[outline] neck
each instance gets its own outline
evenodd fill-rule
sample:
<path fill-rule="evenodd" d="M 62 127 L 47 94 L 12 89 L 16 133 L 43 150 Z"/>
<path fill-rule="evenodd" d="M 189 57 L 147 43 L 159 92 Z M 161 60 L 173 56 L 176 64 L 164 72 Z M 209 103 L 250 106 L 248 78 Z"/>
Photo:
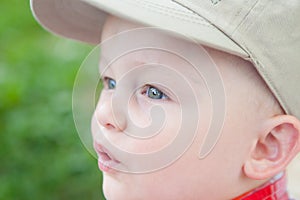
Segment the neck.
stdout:
<path fill-rule="evenodd" d="M 287 183 L 285 173 L 280 173 L 280 174 L 276 176 L 270 180 L 266 183 L 259 187 L 254 189 L 254 190 L 247 192 L 242 195 L 238 197 L 233 199 L 234 200 L 288 200 L 288 195 L 286 190 L 287 186 Z"/>

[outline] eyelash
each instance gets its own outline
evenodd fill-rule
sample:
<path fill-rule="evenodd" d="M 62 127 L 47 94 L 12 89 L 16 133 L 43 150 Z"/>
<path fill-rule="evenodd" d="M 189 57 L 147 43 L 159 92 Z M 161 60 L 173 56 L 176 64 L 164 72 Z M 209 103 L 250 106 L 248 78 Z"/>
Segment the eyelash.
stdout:
<path fill-rule="evenodd" d="M 168 100 L 169 98 L 165 93 L 156 87 L 151 85 L 146 85 L 142 88 L 142 92 L 141 93 L 151 99 L 156 100 Z M 108 90 L 112 90 L 116 88 L 116 81 L 113 79 L 109 77 L 104 77 L 103 80 L 104 88 Z M 158 98 L 152 97 L 150 97 L 151 93 L 149 92 L 155 93 L 155 92 L 159 95 Z M 110 82 L 111 81 L 113 82 Z"/>
<path fill-rule="evenodd" d="M 144 86 L 142 90 L 142 94 L 147 96 L 149 98 L 155 100 L 168 100 L 169 98 L 165 93 L 156 87 L 151 85 L 148 85 Z M 158 92 L 160 94 L 159 96 L 161 97 L 157 98 L 150 98 L 152 97 L 148 96 L 152 94 L 148 92 L 154 92 L 154 91 Z"/>
<path fill-rule="evenodd" d="M 116 85 L 116 81 L 113 79 L 109 77 L 104 77 L 103 80 L 103 85 L 105 89 L 110 90 L 115 89 Z M 112 89 L 111 87 L 112 85 L 110 85 L 110 81 L 114 81 L 114 83 L 112 84 L 114 85 Z"/>

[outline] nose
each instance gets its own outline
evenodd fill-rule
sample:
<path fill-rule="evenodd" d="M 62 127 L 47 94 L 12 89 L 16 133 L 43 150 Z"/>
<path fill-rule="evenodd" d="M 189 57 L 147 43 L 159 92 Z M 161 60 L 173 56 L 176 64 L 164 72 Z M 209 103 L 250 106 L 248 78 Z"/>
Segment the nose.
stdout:
<path fill-rule="evenodd" d="M 125 117 L 120 108 L 116 107 L 113 108 L 111 102 L 109 101 L 105 101 L 107 102 L 100 103 L 100 101 L 98 105 L 95 112 L 96 117 L 100 125 L 109 130 L 110 130 L 118 132 L 124 131 L 126 127 L 126 121 Z"/>

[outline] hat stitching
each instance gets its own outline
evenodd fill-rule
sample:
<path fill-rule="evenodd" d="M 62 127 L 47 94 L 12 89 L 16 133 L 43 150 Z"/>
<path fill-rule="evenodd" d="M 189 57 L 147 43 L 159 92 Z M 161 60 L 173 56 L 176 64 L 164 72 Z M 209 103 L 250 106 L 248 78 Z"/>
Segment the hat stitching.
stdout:
<path fill-rule="evenodd" d="M 198 19 L 199 18 L 195 16 L 193 11 L 190 10 L 185 8 L 187 10 L 182 10 L 171 7 L 163 6 L 160 4 L 159 4 L 149 1 L 144 0 L 144 2 L 148 4 L 153 4 L 151 5 L 156 6 L 158 7 L 170 9 L 170 11 L 175 11 L 188 14 L 192 16 L 191 17 Z M 177 5 L 181 5 L 176 3 L 177 2 L 172 1 L 172 2 L 177 4 Z M 139 0 L 135 0 L 133 1 L 137 1 Z"/>
<path fill-rule="evenodd" d="M 201 20 L 203 18 L 196 18 L 195 16 L 189 15 L 191 16 L 184 15 L 184 13 L 175 12 L 168 7 L 163 7 L 158 5 L 142 4 L 136 4 L 134 5 L 141 6 L 146 9 L 147 9 L 152 12 L 154 12 L 168 16 L 183 20 L 189 22 L 197 24 L 200 24 L 208 27 L 212 27 L 212 25 L 206 23 L 202 23 L 205 21 Z M 179 13 L 181 16 L 180 18 L 178 15 Z M 133 0 L 137 2 L 139 1 L 135 0 Z M 163 12 L 164 9 L 165 12 Z M 154 7 L 157 6 L 159 7 Z M 159 10 L 157 10 L 158 8 Z M 159 11 L 160 9 L 161 11 Z"/>
<path fill-rule="evenodd" d="M 244 20 L 248 17 L 252 10 L 255 9 L 255 8 L 258 3 L 258 2 L 257 0 L 255 4 L 253 4 L 253 5 L 243 17 L 243 19 L 241 19 L 239 24 L 237 24 L 235 28 L 232 32 L 233 33 L 239 28 L 242 23 L 243 25 Z M 242 10 L 241 8 L 239 11 L 235 16 L 235 17 L 240 15 L 240 14 Z"/>
<path fill-rule="evenodd" d="M 288 105 L 285 100 L 284 98 L 279 91 L 275 86 L 274 81 L 269 77 L 268 72 L 267 74 L 265 68 L 263 65 L 252 52 L 245 44 L 245 43 L 241 41 L 242 42 L 238 42 L 247 52 L 260 75 L 263 79 L 272 93 L 276 98 L 282 108 L 286 113 L 290 113 L 287 108 L 286 105 Z M 250 14 L 253 9 L 255 9 L 255 7 L 258 3 L 258 2 L 254 4 L 247 14 L 239 25 L 240 26 L 243 22 L 244 24 L 245 20 Z M 246 31 L 255 23 L 253 19 L 247 26 L 248 27 L 244 30 Z M 257 15 L 261 14 L 263 11 L 263 9 L 260 9 L 258 14 Z M 237 26 L 236 31 L 238 28 Z M 264 9 L 266 8 L 264 7 L 263 7 Z"/>
<path fill-rule="evenodd" d="M 214 23 L 213 23 L 209 20 L 204 17 L 197 12 L 193 10 L 188 6 L 189 5 L 195 5 L 193 3 L 189 2 L 189 4 L 187 3 L 188 2 L 183 3 L 176 0 L 171 0 L 174 2 L 184 7 L 194 13 L 198 16 L 202 18 L 207 22 L 208 22 L 210 26 L 207 27 L 213 27 L 217 29 L 221 32 L 226 36 L 238 46 L 245 51 L 243 48 L 243 46 L 241 45 L 236 41 L 235 40 L 232 36 L 232 34 L 228 34 L 228 33 L 223 31 L 223 29 Z M 250 57 L 248 56 L 242 58 L 247 59 L 247 57 Z M 240 13 L 242 9 L 240 9 L 238 13 Z M 187 4 L 188 4 L 187 6 L 186 4 Z"/>

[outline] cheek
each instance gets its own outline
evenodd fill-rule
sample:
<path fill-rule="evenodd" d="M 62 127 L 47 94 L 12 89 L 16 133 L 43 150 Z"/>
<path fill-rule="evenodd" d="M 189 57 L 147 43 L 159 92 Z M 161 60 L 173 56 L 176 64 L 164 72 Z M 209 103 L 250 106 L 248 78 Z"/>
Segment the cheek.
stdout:
<path fill-rule="evenodd" d="M 151 111 L 153 107 L 153 105 L 142 95 L 139 95 L 135 96 L 130 99 L 126 110 L 128 114 L 127 121 L 128 126 L 127 129 L 131 128 L 130 125 L 134 125 L 141 128 L 145 128 L 151 126 L 152 117 L 151 116 Z"/>
<path fill-rule="evenodd" d="M 181 115 L 180 110 L 176 104 L 168 103 L 156 104 L 156 105 L 146 100 L 141 100 L 136 103 L 131 103 L 129 106 L 129 113 L 128 126 L 126 131 L 130 132 L 134 132 L 136 130 L 131 129 L 131 125 L 133 125 L 141 127 L 140 133 L 133 133 L 136 134 L 146 135 L 148 137 L 146 139 L 136 138 L 136 139 L 128 137 L 125 141 L 130 141 L 130 145 L 127 147 L 129 151 L 136 153 L 145 153 L 154 152 L 159 150 L 170 144 L 176 137 L 180 128 Z"/>
<path fill-rule="evenodd" d="M 108 175 L 104 175 L 104 189 L 107 199 L 122 199 L 126 200 L 139 199 L 147 200 L 158 199 L 168 199 L 177 200 L 186 199 L 195 200 L 200 198 L 198 197 L 203 197 L 203 199 L 209 199 L 209 194 L 213 191 L 207 186 L 207 182 L 212 177 L 211 173 L 216 173 L 213 165 L 210 165 L 209 160 L 201 161 L 196 157 L 197 153 L 193 150 L 188 150 L 181 158 L 170 165 L 160 170 L 151 173 L 135 175 L 137 174 L 120 174 L 117 178 L 113 178 Z"/>

